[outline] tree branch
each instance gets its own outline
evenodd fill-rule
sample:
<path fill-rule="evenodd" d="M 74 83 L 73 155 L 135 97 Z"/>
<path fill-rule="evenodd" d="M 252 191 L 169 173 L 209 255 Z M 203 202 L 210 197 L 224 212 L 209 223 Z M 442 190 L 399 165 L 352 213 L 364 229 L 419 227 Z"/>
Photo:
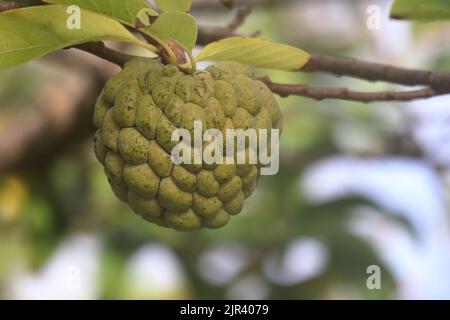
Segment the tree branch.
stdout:
<path fill-rule="evenodd" d="M 346 88 L 318 88 L 299 84 L 295 85 L 289 84 L 281 84 L 272 82 L 267 76 L 259 79 L 265 83 L 271 90 L 273 92 L 283 97 L 294 95 L 308 97 L 316 100 L 335 99 L 365 102 L 365 103 L 381 101 L 409 101 L 433 97 L 442 94 L 430 88 L 402 92 L 392 91 L 370 92 L 360 92 L 352 91 Z"/>
<path fill-rule="evenodd" d="M 339 99 L 365 102 L 382 101 L 408 101 L 450 93 L 450 73 L 425 70 L 416 70 L 346 58 L 313 55 L 308 63 L 298 71 L 310 73 L 323 72 L 339 76 L 347 76 L 370 81 L 382 81 L 409 86 L 423 86 L 427 88 L 402 92 L 391 91 L 373 92 L 360 92 L 352 91 L 346 88 L 315 88 L 304 85 L 282 84 L 273 83 L 268 77 L 262 79 L 274 92 L 282 96 L 299 95 L 319 100 L 328 99 Z M 251 7 L 247 1 L 245 6 L 239 9 L 233 21 L 227 27 L 201 26 L 199 30 L 198 43 L 205 45 L 211 42 L 235 35 L 235 31 L 245 20 L 251 12 Z M 103 42 L 93 42 L 75 46 L 75 48 L 88 52 L 122 67 L 128 61 L 136 57 L 118 52 L 106 47 Z M 18 3 L 0 1 L 0 5 L 7 5 L 16 8 Z"/>
<path fill-rule="evenodd" d="M 411 86 L 419 85 L 428 86 L 439 92 L 450 93 L 450 73 L 446 73 L 426 70 L 417 70 L 409 69 L 382 64 L 363 61 L 355 59 L 331 57 L 332 56 L 319 56 L 313 55 L 307 65 L 300 70 L 304 72 L 322 72 L 329 73 L 340 76 L 349 76 L 370 81 L 382 81 L 404 85 Z"/>
<path fill-rule="evenodd" d="M 104 42 L 91 42 L 82 44 L 72 47 L 89 53 L 90 53 L 98 57 L 115 64 L 121 67 L 126 63 L 132 59 L 137 58 L 136 56 L 129 55 L 116 51 L 105 46 Z"/>
<path fill-rule="evenodd" d="M 234 31 L 238 29 L 246 20 L 248 16 L 252 13 L 253 8 L 251 4 L 248 4 L 238 9 L 234 18 L 228 25 L 227 28 L 230 31 Z"/>
<path fill-rule="evenodd" d="M 303 85 L 290 85 L 274 84 L 269 80 L 272 88 L 278 90 L 277 94 L 284 95 L 300 95 L 320 100 L 327 99 L 341 99 L 367 102 L 376 101 L 407 101 L 450 93 L 450 73 L 426 70 L 415 70 L 383 64 L 363 61 L 356 59 L 317 55 L 312 55 L 310 61 L 299 71 L 310 73 L 320 72 L 329 73 L 338 76 L 348 76 L 364 80 L 373 81 L 381 81 L 409 86 L 425 86 L 429 88 L 403 92 L 388 91 L 380 92 L 355 92 L 345 88 L 313 88 Z M 236 36 L 235 30 L 228 27 L 199 26 L 199 34 L 198 43 L 204 45 L 214 41 L 229 37 Z M 244 18 L 240 21 L 244 21 L 246 15 L 242 15 Z M 235 20 L 239 21 L 238 16 Z"/>
<path fill-rule="evenodd" d="M 0 13 L 6 11 L 20 8 L 20 4 L 13 2 L 0 1 Z"/>
<path fill-rule="evenodd" d="M 286 5 L 284 4 L 294 3 L 294 4 L 300 0 L 233 0 L 238 5 L 251 5 L 260 7 L 275 6 Z M 193 9 L 200 11 L 200 10 L 207 11 L 216 11 L 221 6 L 219 1 L 205 0 L 198 0 L 193 2 Z"/>
<path fill-rule="evenodd" d="M 238 9 L 234 18 L 227 26 L 223 27 L 211 26 L 203 25 L 199 26 L 197 43 L 203 45 L 229 37 L 238 36 L 235 32 L 245 21 L 252 11 L 252 5 L 246 5 Z"/>

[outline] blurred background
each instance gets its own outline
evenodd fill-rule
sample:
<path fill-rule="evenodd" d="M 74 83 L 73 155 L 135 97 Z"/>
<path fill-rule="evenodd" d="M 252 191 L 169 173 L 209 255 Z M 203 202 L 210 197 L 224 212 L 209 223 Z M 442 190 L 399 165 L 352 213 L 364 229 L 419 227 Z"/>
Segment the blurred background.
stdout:
<path fill-rule="evenodd" d="M 92 116 L 95 100 L 106 80 L 119 71 L 113 65 L 77 50 L 65 50 L 35 62 L 0 73 L 0 299 L 366 299 L 450 299 L 450 225 L 449 221 L 450 161 L 450 96 L 407 103 L 380 103 L 366 104 L 327 100 L 320 102 L 298 97 L 278 99 L 285 119 L 281 145 L 281 170 L 276 176 L 262 177 L 258 190 L 248 201 L 243 213 L 221 230 L 180 233 L 146 223 L 113 195 L 101 166 L 94 157 Z M 415 24 L 388 20 L 390 0 L 359 1 L 341 0 L 280 1 L 254 0 L 254 11 L 238 31 L 243 34 L 260 33 L 261 37 L 293 45 L 314 53 L 341 55 L 410 67 L 450 70 L 450 23 Z M 359 90 L 396 89 L 391 85 L 328 76 L 266 71 L 275 82 L 306 83 L 319 86 L 344 86 Z M 213 0 L 194 0 L 193 14 L 205 25 L 225 25 L 233 19 L 233 13 Z M 367 287 L 368 266 L 380 266 L 382 288 L 371 290 Z M 380 10 L 380 25 L 367 22 L 374 10 Z M 123 47 L 119 49 L 142 55 L 139 49 Z"/>

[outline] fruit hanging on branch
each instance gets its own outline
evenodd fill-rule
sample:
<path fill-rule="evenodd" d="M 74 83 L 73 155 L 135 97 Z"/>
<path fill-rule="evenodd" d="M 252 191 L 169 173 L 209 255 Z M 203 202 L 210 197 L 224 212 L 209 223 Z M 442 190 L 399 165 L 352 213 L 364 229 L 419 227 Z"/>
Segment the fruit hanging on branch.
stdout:
<path fill-rule="evenodd" d="M 257 180 L 267 164 L 262 161 L 251 161 L 250 148 L 247 142 L 234 150 L 232 163 L 179 163 L 173 160 L 173 152 L 179 141 L 172 141 L 172 134 L 182 128 L 195 136 L 196 123 L 201 123 L 200 133 L 213 129 L 226 134 L 227 129 L 275 130 L 281 128 L 281 113 L 272 93 L 282 96 L 297 95 L 315 99 L 340 99 L 364 102 L 381 101 L 407 101 L 450 93 L 450 73 L 421 70 L 412 70 L 391 66 L 343 58 L 312 56 L 300 49 L 260 39 L 236 36 L 235 31 L 248 14 L 249 10 L 238 11 L 237 18 L 227 27 L 202 28 L 202 37 L 197 38 L 199 33 L 196 19 L 190 15 L 191 0 L 153 0 L 157 7 L 153 7 L 143 0 L 45 0 L 48 4 L 43 5 L 41 1 L 0 1 L 0 69 L 12 67 L 65 48 L 75 48 L 86 51 L 120 66 L 124 69 L 109 81 L 98 99 L 95 110 L 94 122 L 98 130 L 96 134 L 95 153 L 104 167 L 114 193 L 148 221 L 177 230 L 193 230 L 203 228 L 218 228 L 224 226 L 232 216 L 241 212 L 244 202 L 255 190 Z M 424 88 L 407 91 L 360 92 L 344 88 L 318 88 L 302 84 L 279 84 L 266 77 L 256 78 L 247 66 L 298 72 L 325 72 L 340 76 L 412 86 L 420 85 Z M 438 0 L 427 1 L 426 10 L 416 10 L 419 0 L 395 0 L 391 17 L 430 20 L 430 15 L 448 20 L 450 10 L 442 10 L 443 3 Z M 147 50 L 144 58 L 127 55 L 108 48 L 102 41 L 120 41 L 139 46 Z M 197 63 L 203 61 L 221 62 L 202 71 L 196 70 Z M 193 155 L 205 146 L 187 143 L 183 140 Z M 196 58 L 192 53 L 197 43 L 205 46 Z M 215 155 L 231 158 L 223 146 Z M 243 154 L 247 162 L 239 163 L 233 158 Z M 226 5 L 238 5 L 238 1 L 221 1 Z"/>
<path fill-rule="evenodd" d="M 220 228 L 228 222 L 230 217 L 241 212 L 245 201 L 255 190 L 260 171 L 260 165 L 247 162 L 242 164 L 232 163 L 207 164 L 203 163 L 174 164 L 170 155 L 178 142 L 171 140 L 172 133 L 179 127 L 193 132 L 195 120 L 201 122 L 203 130 L 216 129 L 224 133 L 226 129 L 264 129 L 268 131 L 281 126 L 281 112 L 271 92 L 262 81 L 255 80 L 248 68 L 236 63 L 222 63 L 192 74 L 184 74 L 174 66 L 162 64 L 159 60 L 137 59 L 126 64 L 123 70 L 108 82 L 97 102 L 93 121 L 98 129 L 96 136 L 95 153 L 103 165 L 112 189 L 118 198 L 128 203 L 134 211 L 148 221 L 162 226 L 184 231 L 205 228 Z M 244 153 L 249 152 L 248 146 Z"/>

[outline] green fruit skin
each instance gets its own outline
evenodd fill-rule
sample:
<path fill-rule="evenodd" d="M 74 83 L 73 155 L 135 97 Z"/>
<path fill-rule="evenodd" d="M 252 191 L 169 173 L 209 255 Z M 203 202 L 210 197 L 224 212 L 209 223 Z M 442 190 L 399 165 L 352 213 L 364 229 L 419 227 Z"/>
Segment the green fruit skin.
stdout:
<path fill-rule="evenodd" d="M 177 142 L 171 141 L 171 133 L 177 128 L 184 128 L 192 133 L 194 121 L 201 121 L 204 129 L 216 129 L 225 134 L 226 129 L 264 129 L 281 128 L 281 112 L 273 95 L 263 82 L 256 80 L 250 68 L 233 62 L 220 63 L 191 75 L 186 75 L 173 66 L 165 66 L 157 60 L 140 58 L 131 61 L 125 65 L 124 69 L 108 82 L 97 101 L 94 114 L 94 124 L 98 130 L 95 136 L 95 155 L 103 166 L 113 191 L 120 200 L 127 202 L 136 213 L 149 222 L 179 231 L 191 231 L 204 228 L 217 229 L 226 225 L 232 216 L 239 214 L 243 209 L 245 200 L 255 191 L 260 173 L 259 164 L 205 164 L 173 164 L 170 154 Z"/>

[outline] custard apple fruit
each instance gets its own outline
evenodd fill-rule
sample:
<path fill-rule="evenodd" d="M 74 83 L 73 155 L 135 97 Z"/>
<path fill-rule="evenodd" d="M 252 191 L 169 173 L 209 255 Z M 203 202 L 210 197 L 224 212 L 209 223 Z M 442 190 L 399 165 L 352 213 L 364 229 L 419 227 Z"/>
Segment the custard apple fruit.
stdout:
<path fill-rule="evenodd" d="M 135 59 L 126 64 L 122 71 L 109 80 L 96 103 L 94 121 L 97 131 L 95 137 L 95 155 L 104 166 L 108 180 L 115 195 L 146 220 L 176 230 L 185 231 L 207 228 L 215 229 L 224 226 L 232 216 L 241 212 L 244 202 L 254 191 L 260 174 L 260 164 L 185 164 L 175 165 L 171 158 L 171 151 L 177 143 L 170 140 L 172 133 L 177 127 L 192 130 L 194 121 L 201 121 L 204 129 L 215 128 L 223 132 L 227 129 L 266 129 L 279 128 L 281 123 L 281 113 L 272 93 L 264 83 L 255 79 L 250 69 L 237 63 L 221 63 L 194 74 L 184 74 L 176 66 L 164 65 L 155 59 Z"/>

